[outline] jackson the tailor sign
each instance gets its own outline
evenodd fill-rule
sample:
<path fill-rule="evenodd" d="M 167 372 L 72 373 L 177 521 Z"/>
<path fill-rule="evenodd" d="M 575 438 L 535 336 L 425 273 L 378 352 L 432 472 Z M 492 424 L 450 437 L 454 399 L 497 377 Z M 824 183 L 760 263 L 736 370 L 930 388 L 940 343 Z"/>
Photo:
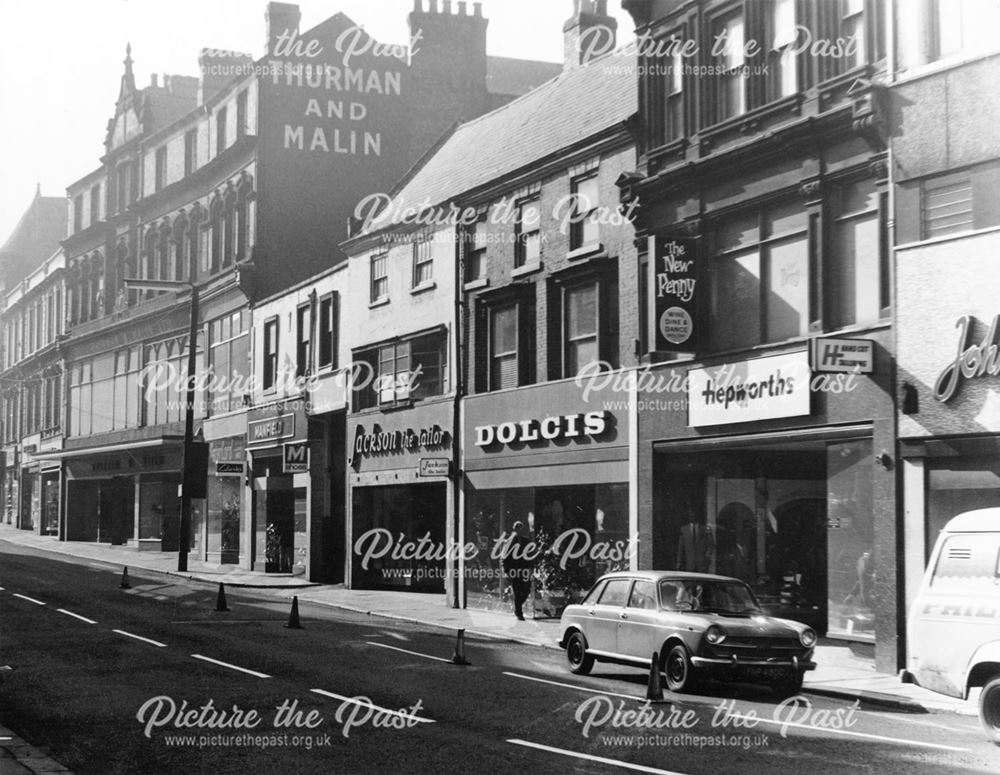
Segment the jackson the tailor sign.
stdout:
<path fill-rule="evenodd" d="M 652 299 L 650 306 L 654 316 L 651 321 L 653 349 L 660 351 L 684 351 L 693 352 L 698 349 L 697 308 L 699 287 L 697 259 L 698 240 L 694 238 L 682 238 L 659 235 L 649 237 L 650 267 L 650 292 Z"/>
<path fill-rule="evenodd" d="M 691 369 L 689 373 L 689 426 L 700 427 L 809 415 L 811 391 L 808 352 L 803 351 L 765 357 L 706 368 Z"/>

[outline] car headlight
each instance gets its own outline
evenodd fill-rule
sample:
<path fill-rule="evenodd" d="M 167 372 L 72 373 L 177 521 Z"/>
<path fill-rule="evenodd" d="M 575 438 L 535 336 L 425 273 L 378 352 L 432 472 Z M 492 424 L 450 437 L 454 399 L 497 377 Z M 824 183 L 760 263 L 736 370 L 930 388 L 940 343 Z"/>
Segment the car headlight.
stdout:
<path fill-rule="evenodd" d="M 800 632 L 799 637 L 801 644 L 806 648 L 811 648 L 816 644 L 817 636 L 814 630 L 810 628 L 807 628 Z"/>
<path fill-rule="evenodd" d="M 723 642 L 726 638 L 726 634 L 722 628 L 717 625 L 712 625 L 706 630 L 705 637 L 707 642 L 712 645 L 717 645 Z"/>

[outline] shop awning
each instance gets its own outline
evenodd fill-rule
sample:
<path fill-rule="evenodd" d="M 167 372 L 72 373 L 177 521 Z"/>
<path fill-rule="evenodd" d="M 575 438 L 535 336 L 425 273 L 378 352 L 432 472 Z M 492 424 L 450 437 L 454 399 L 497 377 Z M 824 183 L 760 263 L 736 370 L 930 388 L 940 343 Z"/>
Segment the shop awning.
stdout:
<path fill-rule="evenodd" d="M 126 452 L 134 450 L 168 446 L 180 446 L 184 441 L 179 437 L 161 437 L 153 439 L 131 442 L 126 442 L 98 447 L 92 447 L 68 450 L 56 450 L 48 452 L 36 453 L 31 454 L 31 461 L 37 461 L 58 460 L 100 455 L 112 453 Z"/>
<path fill-rule="evenodd" d="M 653 442 L 653 449 L 657 452 L 691 452 L 740 448 L 751 448 L 768 445 L 778 445 L 785 443 L 816 441 L 833 441 L 868 437 L 872 437 L 872 426 L 868 424 L 822 428 L 802 428 L 735 436 L 720 436 L 658 441 Z"/>

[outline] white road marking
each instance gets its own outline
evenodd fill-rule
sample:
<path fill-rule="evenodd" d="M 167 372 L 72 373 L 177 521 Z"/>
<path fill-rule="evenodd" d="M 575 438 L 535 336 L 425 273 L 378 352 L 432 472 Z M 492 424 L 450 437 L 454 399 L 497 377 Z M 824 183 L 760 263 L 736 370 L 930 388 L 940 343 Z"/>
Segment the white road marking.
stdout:
<path fill-rule="evenodd" d="M 740 714 L 730 714 L 729 718 L 751 719 L 760 723 L 771 724 L 776 726 L 807 730 L 823 734 L 827 733 L 837 735 L 921 747 L 954 752 L 968 752 L 970 749 L 907 739 L 891 737 L 842 729 L 824 728 L 803 724 Z"/>
<path fill-rule="evenodd" d="M 13 593 L 13 596 L 27 601 L 37 605 L 42 606 L 46 605 L 46 603 L 30 597 L 17 593 Z"/>
<path fill-rule="evenodd" d="M 451 660 L 435 656 L 425 654 L 385 644 L 370 641 L 366 641 L 367 644 L 381 648 L 388 649 L 428 659 L 447 663 L 451 663 Z"/>
<path fill-rule="evenodd" d="M 166 647 L 166 644 L 118 629 L 111 630 L 115 633 L 147 643 L 162 648 Z"/>
<path fill-rule="evenodd" d="M 97 622 L 93 620 L 78 614 L 72 612 L 65 609 L 57 609 L 58 612 L 72 617 L 89 624 L 97 624 Z"/>
<path fill-rule="evenodd" d="M 552 747 L 518 739 L 509 739 L 505 742 L 565 756 L 605 764 L 641 772 L 652 773 L 659 775 L 683 775 L 680 773 L 631 763 L 593 755 Z"/>
<path fill-rule="evenodd" d="M 214 659 L 198 654 L 192 654 L 191 657 L 201 660 L 220 666 L 245 673 L 260 678 L 270 678 L 270 675 Z"/>
<path fill-rule="evenodd" d="M 310 691 L 321 695 L 364 707 L 370 707 L 376 710 L 409 720 L 424 723 L 436 723 L 433 719 L 418 716 L 404 711 L 388 709 L 374 704 L 368 698 L 352 697 L 348 697 L 331 692 L 319 689 L 313 689 Z"/>
<path fill-rule="evenodd" d="M 553 681 L 516 673 L 505 671 L 503 674 L 511 677 L 582 691 L 597 694 L 620 697 L 627 699 L 643 702 L 646 698 L 635 695 L 630 695 L 594 689 L 574 684 Z"/>

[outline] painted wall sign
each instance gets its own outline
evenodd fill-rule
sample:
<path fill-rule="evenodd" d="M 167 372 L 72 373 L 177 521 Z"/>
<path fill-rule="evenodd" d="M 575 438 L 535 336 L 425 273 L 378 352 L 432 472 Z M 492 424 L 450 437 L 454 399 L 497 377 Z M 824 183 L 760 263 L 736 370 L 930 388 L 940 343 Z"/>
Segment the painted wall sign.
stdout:
<path fill-rule="evenodd" d="M 372 433 L 365 433 L 362 427 L 358 426 L 355 437 L 354 448 L 354 458 L 406 451 L 414 451 L 422 448 L 429 449 L 444 447 L 450 443 L 450 434 L 436 426 L 415 431 L 412 429 L 384 431 L 375 426 Z"/>
<path fill-rule="evenodd" d="M 308 442 L 284 443 L 282 456 L 283 464 L 283 473 L 304 473 L 309 471 L 309 451 Z"/>
<path fill-rule="evenodd" d="M 808 415 L 810 411 L 810 375 L 807 351 L 764 357 L 706 369 L 698 368 L 689 370 L 689 426 L 696 427 Z"/>
<path fill-rule="evenodd" d="M 541 440 L 548 441 L 585 436 L 590 437 L 600 436 L 607 429 L 609 413 L 605 409 L 578 414 L 549 416 L 541 420 L 531 419 L 507 422 L 495 425 L 483 425 L 475 427 L 475 445 L 481 447 L 488 447 L 495 444 L 499 445 L 522 444 Z"/>
<path fill-rule="evenodd" d="M 872 373 L 874 369 L 874 341 L 866 339 L 848 339 L 824 337 L 818 337 L 813 340 L 812 357 L 812 370 L 819 372 L 839 372 Z"/>
<path fill-rule="evenodd" d="M 934 396 L 938 401 L 946 402 L 952 399 L 961 385 L 963 379 L 972 379 L 1000 374 L 1000 345 L 998 345 L 998 333 L 1000 333 L 1000 313 L 994 317 L 986 334 L 978 344 L 967 344 L 974 330 L 974 318 L 970 316 L 961 316 L 956 323 L 959 333 L 956 358 L 942 370 L 935 383 Z"/>
<path fill-rule="evenodd" d="M 669 351 L 693 351 L 697 349 L 696 312 L 698 284 L 697 271 L 698 240 L 693 238 L 679 238 L 661 236 L 649 237 L 650 265 L 650 293 L 653 301 L 649 306 L 653 316 L 651 338 L 654 350 Z"/>
<path fill-rule="evenodd" d="M 294 436 L 295 430 L 295 419 L 294 414 L 284 414 L 276 417 L 252 421 L 248 423 L 248 443 L 258 443 L 286 438 Z"/>
<path fill-rule="evenodd" d="M 244 463 L 240 461 L 216 461 L 216 475 L 231 475 L 236 474 L 241 476 L 244 472 Z"/>
<path fill-rule="evenodd" d="M 424 477 L 446 477 L 450 475 L 450 460 L 446 458 L 422 458 L 419 462 L 419 476 Z"/>

